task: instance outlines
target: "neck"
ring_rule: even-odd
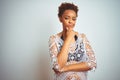
[[[64,41],[66,37],[66,34],[67,30],[63,30],[62,33]]]

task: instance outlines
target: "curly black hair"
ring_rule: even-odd
[[[75,12],[78,17],[77,13],[78,11],[78,7],[72,3],[69,3],[65,2],[61,4],[58,8],[58,17],[61,17],[65,10],[71,10],[75,11]]]

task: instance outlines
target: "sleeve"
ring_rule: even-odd
[[[59,66],[57,58],[58,50],[57,45],[55,40],[55,36],[50,36],[49,40],[48,44],[49,42],[49,50],[51,61],[52,68],[58,71],[59,71]]]
[[[89,41],[88,40],[85,34],[82,34],[83,40],[83,42],[85,46],[86,53],[88,57],[87,64],[91,69],[93,72],[95,70],[97,65],[95,56],[94,51],[93,51]]]

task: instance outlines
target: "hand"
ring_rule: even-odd
[[[53,69],[56,74],[60,74],[61,72],[53,68]]]
[[[68,28],[67,26],[66,31],[67,29],[66,34],[66,39],[68,39],[71,43],[71,41],[74,37],[76,33],[75,32],[74,30],[73,32],[73,28]]]

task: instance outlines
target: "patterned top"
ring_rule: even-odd
[[[75,42],[71,44],[70,44],[68,57],[66,65],[73,64],[77,63],[86,62],[91,69],[91,70],[95,70],[96,66],[96,61],[94,53],[91,47],[89,42],[86,37],[85,34],[78,34],[80,35],[76,35],[75,38]],[[50,36],[49,41],[49,50],[52,64],[52,68],[57,69],[55,70],[59,70],[59,65],[57,61],[57,56],[60,51],[61,48],[64,42],[64,40],[62,38],[61,33],[58,33],[58,34]],[[75,71],[70,71],[68,72],[64,72],[58,75],[59,74],[55,74],[54,79],[55,80],[87,80],[87,71],[73,72]]]

